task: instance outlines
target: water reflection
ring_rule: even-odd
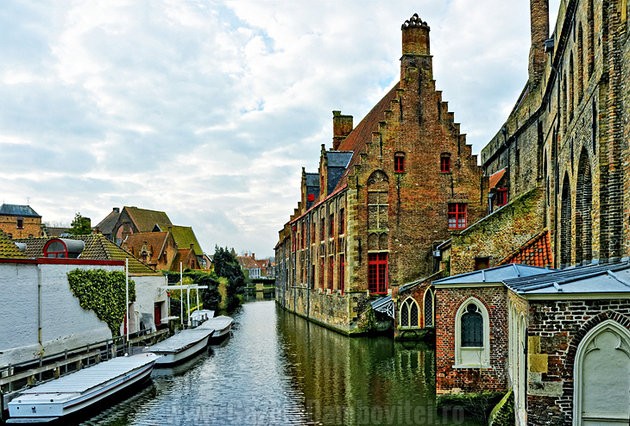
[[[433,351],[425,345],[409,343],[403,345],[385,337],[359,338],[348,338],[284,312],[278,312],[278,332],[281,336],[292,375],[305,395],[307,411],[310,419],[322,424],[438,424],[441,420],[435,417],[434,360]]]
[[[114,425],[213,425],[392,424],[465,424],[461,413],[452,413],[445,419],[436,417],[434,402],[434,357],[432,348],[419,344],[398,344],[387,338],[348,338],[276,308],[273,301],[246,303],[234,316],[235,325],[232,337],[224,344],[186,364],[184,369],[156,374],[151,385],[128,399],[105,410],[85,424]]]

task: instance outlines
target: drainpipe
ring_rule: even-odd
[[[37,267],[37,336],[39,346],[40,354],[40,358],[43,353],[42,332],[42,274],[41,267],[39,264]]]

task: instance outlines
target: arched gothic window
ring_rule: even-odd
[[[488,367],[490,363],[489,317],[488,312],[483,303],[478,299],[471,297],[459,306],[455,319],[455,348],[456,368],[465,368]]]
[[[411,297],[407,297],[403,302],[400,308],[400,327],[404,327],[406,328],[419,326],[419,308],[417,302]]]
[[[434,327],[434,293],[432,289],[428,288],[424,295],[424,327]]]
[[[587,263],[591,261],[592,257],[592,186],[591,169],[589,159],[585,149],[583,149],[580,158],[578,168],[576,199],[576,210],[575,214],[576,226],[576,264]]]

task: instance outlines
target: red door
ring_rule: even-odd
[[[154,303],[154,320],[156,329],[160,328],[162,324],[161,322],[162,302],[156,302],[158,303]]]

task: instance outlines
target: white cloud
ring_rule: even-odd
[[[529,36],[528,5],[494,0],[480,0],[473,5],[465,0],[338,1],[170,0],[147,2],[116,0],[57,2],[51,1],[32,4],[8,0],[0,11],[0,100],[0,183],[4,203],[30,203],[48,222],[70,222],[78,210],[96,223],[117,206],[131,205],[166,211],[175,223],[193,226],[203,247],[211,253],[216,244],[270,256],[279,230],[297,203],[301,166],[314,171],[322,142],[330,147],[332,109],[354,115],[356,124],[399,78],[400,25],[416,11],[431,27],[434,78],[477,153],[500,127],[526,79]]]

